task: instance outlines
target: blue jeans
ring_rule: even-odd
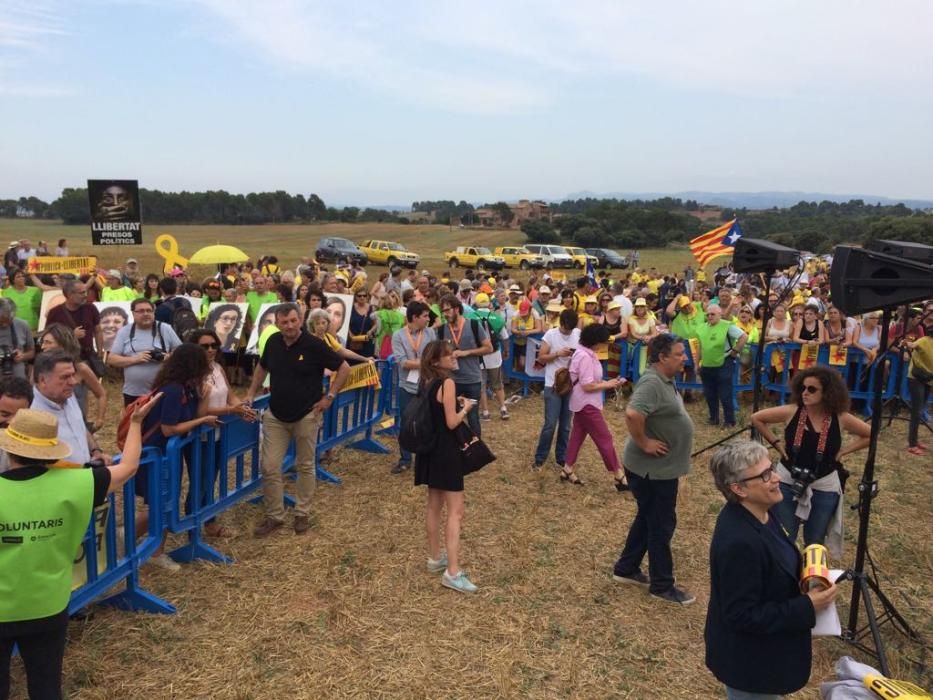
[[[477,437],[481,437],[481,433],[479,411],[479,400],[481,396],[482,388],[482,382],[466,384],[455,383],[457,395],[476,400],[476,405],[467,415],[468,424],[471,430]]]
[[[614,573],[621,576],[629,576],[640,571],[643,558],[647,553],[649,561],[650,593],[662,593],[674,587],[673,566],[671,544],[676,526],[676,505],[679,480],[675,478],[658,480],[642,477],[625,468],[626,477],[637,505],[637,512],[629,531],[624,548],[614,567]]]
[[[823,544],[831,522],[839,502],[839,494],[832,492],[811,490],[811,510],[808,518],[804,523],[804,540],[805,546],[812,544]],[[793,497],[793,493],[789,485],[781,483],[780,488],[783,495],[783,501],[775,506],[775,510],[781,523],[792,541],[796,541],[801,520],[795,514],[797,503]]]
[[[780,700],[781,696],[775,694],[765,693],[758,693],[740,690],[739,690],[726,686],[726,694],[727,700]]]
[[[571,428],[571,413],[569,407],[569,395],[563,398],[555,392],[552,387],[545,387],[543,394],[545,412],[544,421],[540,434],[534,458],[536,463],[542,464],[546,461],[551,448],[555,430],[558,431],[555,451],[556,461],[560,464],[564,464]]]
[[[709,410],[709,421],[714,424],[719,424],[719,408],[720,402],[723,408],[726,425],[735,425],[735,407],[734,378],[735,359],[727,358],[722,367],[716,368],[701,367],[700,374]]]
[[[410,393],[399,386],[398,391],[399,415],[399,427],[401,427],[401,419],[404,414],[406,408],[415,395]],[[400,463],[410,464],[412,460],[412,454],[400,446]]]

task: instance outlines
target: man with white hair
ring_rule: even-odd
[[[748,339],[748,335],[730,321],[723,320],[722,308],[716,304],[709,304],[706,311],[707,322],[696,328],[700,351],[695,359],[700,368],[700,374],[709,410],[709,424],[719,426],[719,405],[721,402],[724,411],[725,427],[735,427],[735,404],[734,389],[735,363]]]

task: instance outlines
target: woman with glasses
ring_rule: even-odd
[[[831,606],[838,592],[834,583],[826,589],[801,593],[799,578],[802,563],[800,553],[774,513],[782,501],[782,494],[766,448],[759,443],[743,440],[726,444],[715,451],[710,462],[710,468],[716,487],[727,500],[718,517],[710,547],[710,594],[704,636],[706,648],[705,663],[716,678],[726,686],[726,697],[732,700],[771,700],[803,688],[809,680],[812,662],[811,631],[816,621],[815,612]]]
[[[205,327],[213,330],[220,340],[222,352],[236,352],[240,337],[237,331],[241,326],[242,310],[238,304],[222,304],[211,309],[205,322]]]
[[[375,346],[373,340],[379,331],[379,323],[374,309],[370,302],[370,297],[364,286],[354,291],[354,301],[350,311],[347,346],[350,349],[364,356],[371,357],[375,354]]]
[[[791,539],[796,541],[800,524],[804,523],[804,544],[825,544],[835,557],[842,556],[842,480],[847,475],[840,461],[845,456],[868,446],[870,441],[870,425],[849,413],[849,394],[841,375],[837,370],[818,365],[799,372],[792,378],[790,400],[787,405],[760,410],[751,416],[751,422],[758,434],[781,454],[781,462],[776,465],[784,498],[776,513]],[[773,424],[785,425],[783,438],[776,437],[769,428]],[[855,435],[856,439],[843,446],[842,431]]]

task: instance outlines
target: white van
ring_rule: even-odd
[[[547,269],[558,268],[565,268],[569,269],[575,267],[575,262],[573,258],[563,246],[557,245],[533,244],[526,244],[524,247],[531,253],[540,256],[543,260],[544,264]]]

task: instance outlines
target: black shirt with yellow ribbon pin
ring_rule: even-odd
[[[344,360],[320,339],[304,330],[293,345],[287,346],[281,333],[274,333],[267,342],[259,364],[270,374],[270,410],[276,419],[289,423],[297,422],[306,416],[322,397],[324,370],[337,371]]]

